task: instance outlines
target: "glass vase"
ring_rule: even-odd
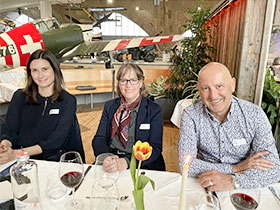
[[[131,209],[134,210],[142,210],[146,209],[144,207],[144,194],[143,189],[139,190],[134,190],[133,193],[134,202],[132,202]]]

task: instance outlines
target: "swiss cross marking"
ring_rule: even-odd
[[[24,39],[25,39],[27,44],[25,45],[20,46],[22,53],[23,54],[30,53],[30,54],[37,50],[37,49],[41,49],[41,45],[40,42],[33,42],[32,37],[29,35],[23,35]]]

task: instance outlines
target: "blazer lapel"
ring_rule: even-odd
[[[139,136],[138,135],[139,128],[140,126],[143,122],[148,120],[146,116],[147,116],[147,98],[143,97],[142,98],[141,103],[139,108],[137,117],[136,122],[136,129],[135,127],[136,132],[135,134],[136,140]]]

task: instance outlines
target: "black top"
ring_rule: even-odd
[[[52,103],[50,98],[43,97],[38,94],[37,97],[39,104],[28,104],[26,101],[26,95],[22,90],[18,90],[14,94],[8,109],[5,123],[2,130],[1,139],[8,139],[12,144],[12,149],[18,149],[38,144],[42,149],[43,153],[32,157],[36,159],[53,160],[59,161],[60,155],[71,148],[79,151],[84,160],[84,153],[81,140],[80,131],[75,113],[76,111],[76,101],[75,97],[65,91],[62,91],[60,97]],[[70,141],[72,141],[70,145]]]

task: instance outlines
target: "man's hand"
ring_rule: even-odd
[[[266,160],[260,157],[267,154],[270,152],[264,151],[257,153],[243,161],[237,164],[233,165],[232,166],[233,172],[236,173],[245,171],[249,169],[258,169],[266,171],[269,168],[273,168],[275,164],[273,162]]]
[[[224,191],[228,190],[233,189],[232,177],[231,176],[227,174],[223,174],[215,170],[208,170],[210,171],[203,172],[199,177],[199,183],[200,183],[202,187],[206,188],[210,191]]]

